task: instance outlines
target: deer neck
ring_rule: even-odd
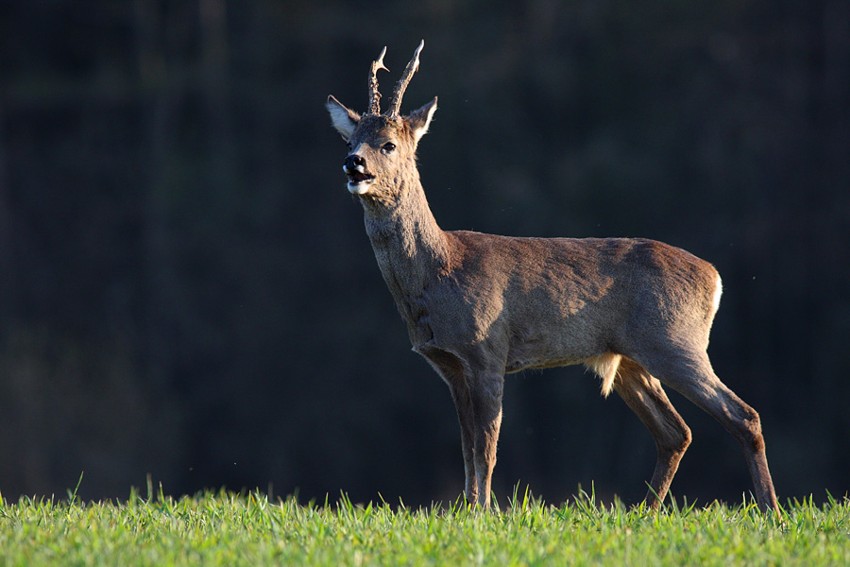
[[[449,252],[446,234],[438,225],[431,211],[417,174],[411,180],[400,182],[398,197],[391,203],[363,199],[366,229],[382,274],[402,314],[410,327],[415,323],[417,308],[427,287],[445,272],[449,263]]]

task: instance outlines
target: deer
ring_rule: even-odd
[[[707,353],[710,329],[723,291],[720,276],[712,264],[674,246],[643,238],[553,238],[513,237],[462,230],[441,230],[428,204],[417,166],[416,151],[437,110],[437,97],[406,115],[401,114],[402,97],[419,66],[423,39],[395,85],[387,111],[382,112],[377,72],[384,69],[385,46],[369,70],[367,111],[361,115],[329,95],[326,105],[332,124],[349,148],[342,167],[348,191],[362,206],[365,228],[381,273],[407,329],[413,350],[424,358],[449,387],[460,426],[465,480],[463,496],[472,507],[491,508],[491,485],[502,419],[505,375],[526,370],[581,364],[599,376],[603,398],[615,391],[651,433],[656,449],[656,460],[645,501],[649,509],[660,509],[693,434],[662,388],[671,388],[716,419],[741,444],[760,510],[779,511],[767,458],[759,413],[722,382],[714,372]]]

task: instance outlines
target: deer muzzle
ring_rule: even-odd
[[[343,170],[348,178],[347,189],[353,194],[361,195],[366,193],[374,179],[374,175],[370,174],[366,168],[366,162],[364,158],[357,154],[352,154],[347,156],[343,164]]]

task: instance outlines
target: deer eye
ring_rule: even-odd
[[[391,142],[386,142],[381,148],[382,153],[387,154],[389,154],[393,152],[396,148],[395,144]]]

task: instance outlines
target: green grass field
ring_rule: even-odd
[[[472,510],[461,504],[415,509],[385,503],[354,505],[344,496],[336,502],[300,505],[294,498],[275,502],[260,494],[210,494],[174,499],[163,495],[143,497],[133,492],[125,502],[80,503],[72,493],[67,499],[22,499],[15,503],[0,500],[0,565],[380,565],[725,565],[850,565],[850,500],[829,498],[820,506],[811,499],[787,504],[781,517],[760,514],[753,504],[694,506],[671,506],[656,514],[640,507],[598,506],[586,493],[561,506],[551,506],[520,492],[495,513]]]

